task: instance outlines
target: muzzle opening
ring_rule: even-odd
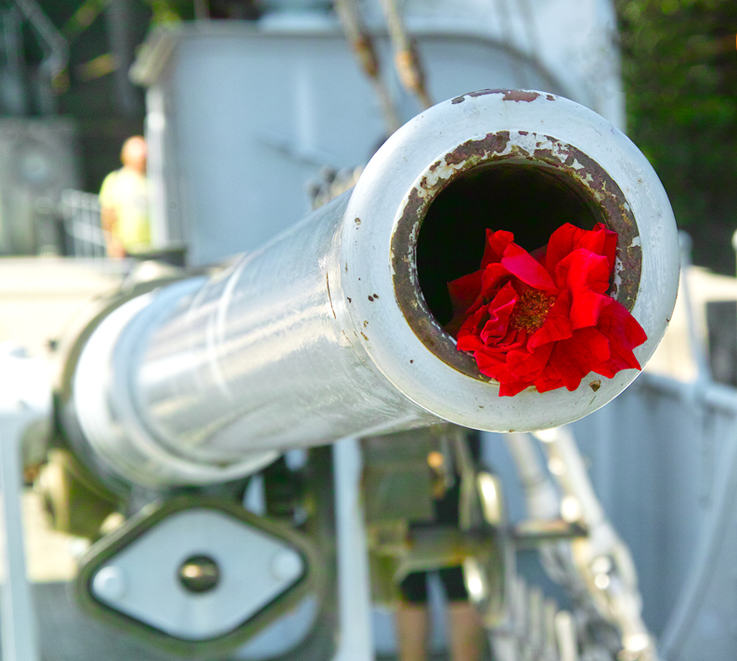
[[[443,327],[452,319],[452,311],[446,283],[478,270],[484,251],[486,229],[512,231],[517,243],[531,252],[545,245],[556,228],[567,222],[588,230],[598,222],[605,222],[602,212],[586,192],[547,165],[507,162],[476,167],[453,180],[432,202],[423,218],[417,242],[416,265],[420,288],[430,312]]]

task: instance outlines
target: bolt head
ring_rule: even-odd
[[[103,599],[111,601],[116,601],[121,599],[125,596],[128,587],[125,572],[119,567],[112,565],[108,565],[100,569],[94,576],[92,583],[92,590],[95,595]]]
[[[270,565],[271,573],[274,578],[280,581],[294,581],[303,573],[303,561],[299,553],[291,549],[282,549],[273,555]]]
[[[191,592],[198,593],[207,592],[214,589],[218,584],[220,580],[220,569],[215,560],[208,556],[202,555],[197,555],[186,559],[180,566],[178,572],[178,578],[185,589]]]

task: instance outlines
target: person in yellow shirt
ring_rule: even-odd
[[[101,210],[101,222],[105,235],[108,255],[113,258],[121,258],[149,251],[151,246],[149,211],[149,185],[146,177],[147,147],[145,140],[142,136],[133,136],[125,141],[121,151],[121,159],[123,167],[111,173],[104,179],[99,195]]]

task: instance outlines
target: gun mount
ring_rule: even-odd
[[[355,188],[317,210],[259,250],[245,255],[211,279],[189,278],[127,301],[98,322],[78,357],[67,414],[77,418],[81,432],[76,439],[105,471],[131,483],[157,488],[214,483],[247,475],[270,463],[282,450],[328,443],[349,436],[363,436],[449,421],[463,426],[492,431],[526,431],[553,427],[582,417],[608,403],[637,376],[631,369],[610,378],[585,379],[573,393],[562,389],[540,394],[531,388],[513,397],[499,398],[498,385],[483,376],[442,327],[451,319],[445,283],[476,268],[485,227],[514,230],[518,242],[531,250],[545,243],[553,229],[567,221],[588,229],[599,221],[618,233],[617,262],[610,294],[633,313],[650,339],[635,352],[643,366],[663,336],[674,304],[678,278],[678,243],[667,195],[647,161],[624,135],[595,113],[569,100],[539,92],[487,90],[451,99],[422,113],[389,138],[367,165]]]
[[[548,544],[587,532],[584,526],[557,520],[555,498],[546,503],[556,521],[516,530],[505,521],[501,484],[466,460],[452,424],[445,439],[442,422],[489,431],[544,430],[582,417],[614,399],[636,376],[635,370],[584,379],[576,390],[528,391],[500,398],[498,384],[483,375],[445,329],[452,316],[446,283],[477,269],[485,228],[508,229],[528,251],[544,245],[556,228],[567,222],[588,229],[601,222],[618,234],[617,259],[609,293],[633,314],[650,338],[635,351],[644,366],[663,335],[674,303],[678,272],[677,241],[668,200],[651,167],[627,138],[595,113],[561,97],[530,91],[488,90],[454,98],[422,113],[389,138],[367,165],[355,187],[317,210],[263,247],[207,274],[182,271],[120,291],[99,302],[58,350],[62,375],[55,400],[55,436],[37,482],[58,529],[93,541],[76,574],[77,599],[86,611],[152,645],[180,655],[219,658],[242,645],[260,644],[261,632],[278,638],[270,651],[328,659],[339,639],[368,650],[367,606],[370,602],[366,549],[381,563],[384,588],[410,569],[452,559],[463,562],[467,591],[489,630],[509,631],[509,612],[527,608],[540,616],[542,597],[515,583],[514,554],[516,544]],[[653,646],[641,623],[635,583],[625,570],[626,590],[617,592],[618,547],[575,544],[588,552],[566,571],[594,581],[588,619],[608,634],[611,649]],[[427,425],[451,466],[462,468],[464,524],[454,534],[428,535],[407,551],[407,529],[420,505],[431,503],[426,450],[418,450]],[[387,463],[406,471],[411,448],[420,488],[407,488],[403,498],[375,498],[375,520],[362,516],[359,499],[360,457],[356,443],[340,443],[332,450],[317,447],[348,437],[366,438],[409,430],[380,440]],[[364,488],[387,492],[383,465],[365,452],[381,481],[363,479]],[[577,632],[569,619],[557,642],[575,648]],[[295,448],[313,448],[293,467],[282,453]],[[273,634],[287,620],[289,636]],[[262,493],[261,510],[248,498]]]

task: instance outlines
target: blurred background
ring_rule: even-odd
[[[669,194],[679,225],[694,237],[694,262],[725,274],[734,274],[734,255],[731,246],[737,191],[735,185],[735,126],[737,74],[735,40],[737,9],[729,0],[615,0],[627,116],[627,132],[653,163]],[[69,177],[67,183],[86,191],[97,192],[105,175],[118,167],[120,146],[127,136],[144,132],[144,88],[131,82],[127,72],[150,29],[200,18],[243,20],[258,18],[269,2],[154,0],[87,1],[61,0],[27,2],[2,4],[2,76],[0,84],[0,110],[3,118],[56,120],[71,162],[62,164]],[[28,252],[30,246],[10,245],[6,237],[1,254]],[[39,180],[43,178],[41,162],[29,155],[27,165]],[[6,182],[10,174],[5,168],[3,178]]]
[[[154,28],[200,19],[256,20],[269,6],[269,1],[205,0],[119,0],[115,1],[33,0],[2,3],[2,71],[0,79],[0,115],[3,119],[2,154],[13,154],[18,161],[15,173],[3,155],[2,186],[5,221],[0,236],[0,254],[31,254],[52,246],[45,237],[33,239],[12,226],[33,223],[29,216],[11,223],[11,176],[35,187],[36,206],[57,202],[64,187],[97,193],[105,175],[119,166],[120,146],[127,136],[143,133],[145,112],[144,87],[131,82],[128,72],[148,33]],[[617,35],[626,103],[626,131],[650,159],[667,189],[679,226],[693,237],[693,262],[729,276],[736,270],[731,242],[737,194],[735,171],[737,52],[735,45],[737,7],[727,0],[616,0]],[[61,237],[54,237],[56,250],[65,250]],[[23,139],[7,135],[27,131]]]

